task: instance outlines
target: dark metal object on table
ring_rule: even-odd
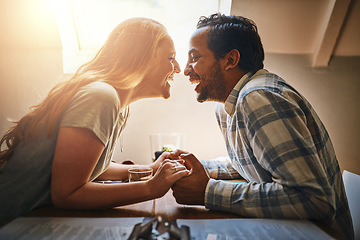
[[[179,228],[176,224],[168,221],[159,216],[154,218],[149,221],[145,218],[143,222],[135,225],[131,234],[128,239],[129,240],[186,240],[191,240],[190,234],[190,230],[188,226],[184,225]]]
[[[154,155],[155,153],[155,160],[157,160],[157,158],[165,151],[155,151]]]

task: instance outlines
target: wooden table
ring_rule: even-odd
[[[36,209],[28,213],[26,216],[33,217],[88,217],[92,218],[111,217],[153,217],[160,216],[169,220],[169,221],[173,221],[177,219],[218,219],[241,218],[241,216],[230,213],[214,211],[209,210],[202,206],[179,205],[176,202],[170,190],[164,197],[158,199],[111,209],[97,210],[88,210],[84,211],[80,210],[66,210],[58,209],[52,206]],[[344,239],[337,232],[325,224],[318,222],[314,222],[316,225],[328,234],[336,239]]]
[[[202,206],[179,205],[176,202],[170,190],[164,197],[157,199],[135,204],[108,209],[100,210],[65,210],[56,208],[52,206],[39,208],[30,212],[25,216],[29,216],[36,217],[34,216],[47,217],[150,217],[161,216],[169,220],[184,219],[210,219],[217,218],[221,219],[228,218],[239,218],[238,215],[223,212],[211,211]]]

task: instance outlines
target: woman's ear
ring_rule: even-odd
[[[237,67],[238,63],[240,59],[240,54],[238,50],[234,49],[233,49],[227,53],[224,58],[226,61],[225,66],[225,70],[228,70]]]

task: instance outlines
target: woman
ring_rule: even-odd
[[[127,170],[132,166],[112,163],[111,158],[115,143],[124,127],[128,114],[128,105],[137,100],[155,97],[170,98],[170,86],[168,81],[173,80],[173,75],[181,70],[175,58],[174,45],[164,26],[154,20],[143,18],[133,18],[123,22],[116,27],[93,60],[81,66],[71,79],[60,83],[52,89],[43,102],[33,108],[32,111],[19,120],[15,126],[7,132],[0,142],[0,146],[6,144],[6,148],[0,152],[0,164],[2,169],[0,175],[0,225],[37,207],[51,204],[63,209],[94,209],[105,208],[145,201],[163,196],[177,180],[188,174],[184,166],[175,167],[177,163],[165,158],[169,155],[164,154],[155,162],[149,165],[154,170],[155,176],[148,181],[123,184],[99,184],[93,180],[122,180],[127,178]]]

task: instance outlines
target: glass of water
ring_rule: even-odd
[[[140,167],[136,167],[128,170],[129,182],[146,181],[150,179],[153,175],[153,170],[152,168]]]

